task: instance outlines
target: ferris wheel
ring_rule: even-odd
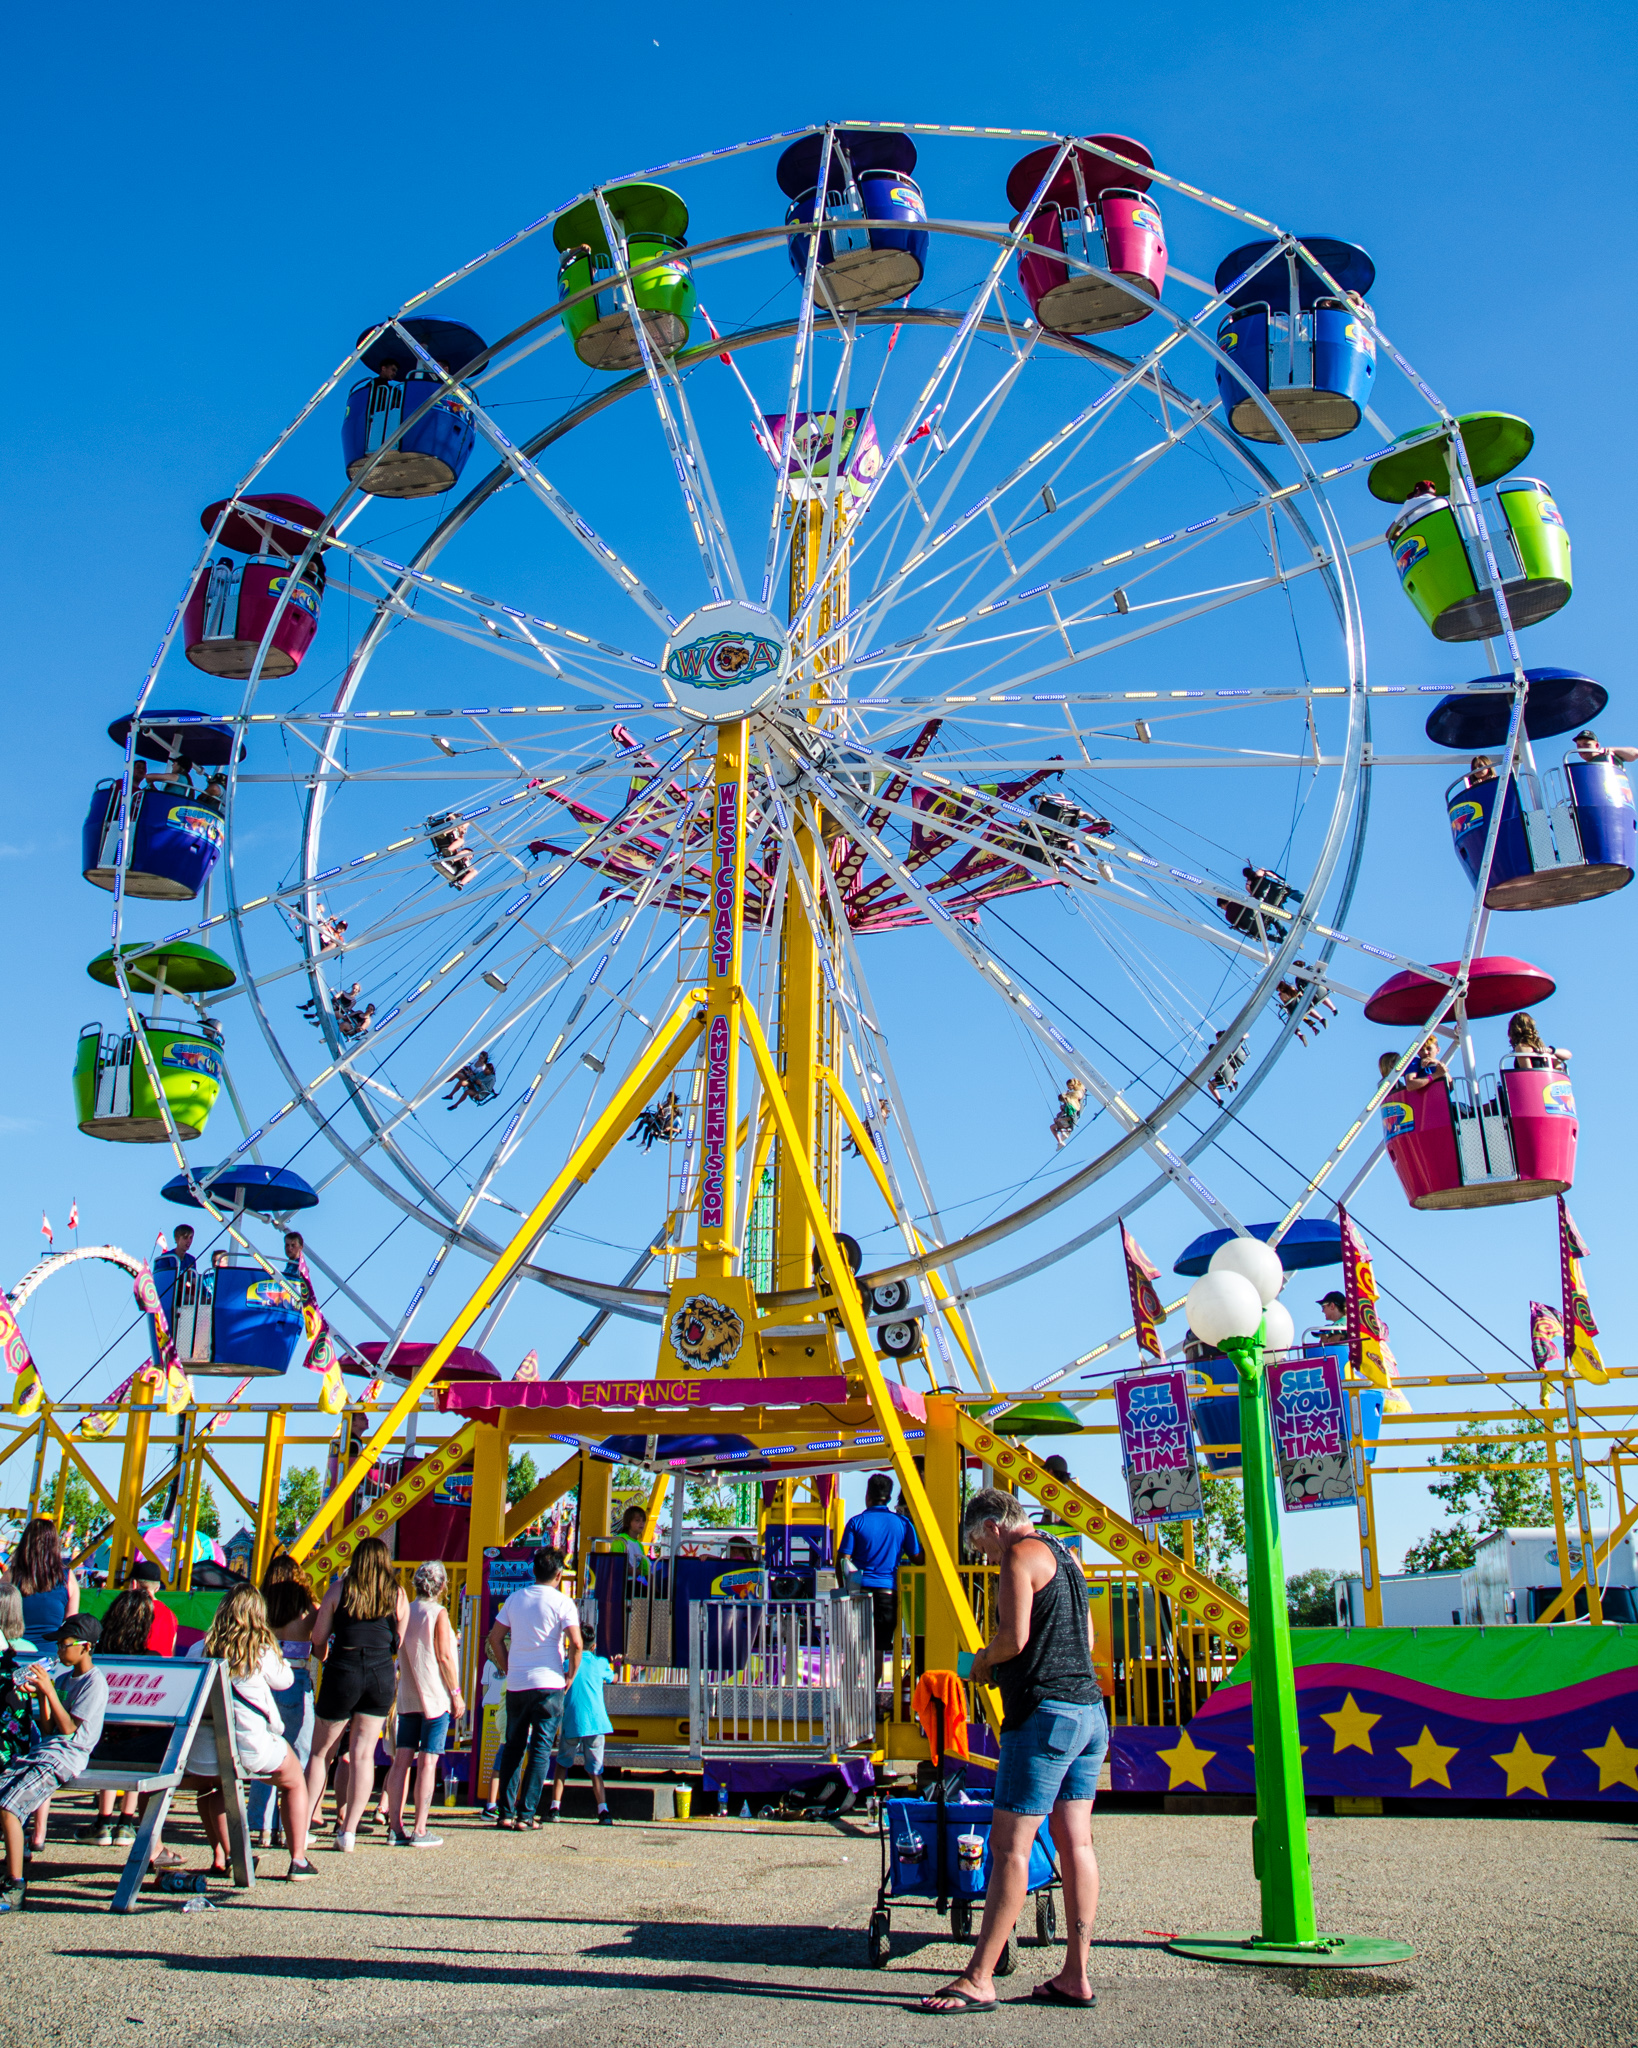
[[[1178,1189],[1211,1227],[1241,1227],[1212,1184],[1212,1148],[1303,1028],[1323,1026],[1352,948],[1415,978],[1421,965],[1346,932],[1368,815],[1370,697],[1355,556],[1384,540],[1364,475],[1382,450],[1380,363],[1421,418],[1426,390],[1376,326],[1366,252],[1334,238],[1294,235],[1161,169],[1135,140],[857,124],[748,143],[595,187],[372,324],[237,491],[206,509],[199,555],[87,829],[87,877],[114,891],[113,948],[92,970],[122,991],[128,1032],[82,1042],[78,1120],[92,1135],[170,1143],[189,1197],[229,1209],[257,1174],[370,1198],[430,1233],[429,1274],[407,1302],[357,1302],[393,1354],[453,1250],[490,1258],[668,1016],[709,973],[725,909],[714,853],[723,731],[744,726],[741,985],[788,1074],[798,1038],[815,1073],[798,1126],[832,1219],[870,1242],[861,1271],[882,1349],[989,1385],[968,1305],[1046,1272],[1161,1192]],[[807,1253],[776,1227],[786,1142],[754,1110],[713,1138],[709,1057],[702,1045],[645,1102],[623,1150],[637,1263],[597,1273],[542,1239],[522,1273],[594,1309],[656,1324],[714,1173],[738,1182],[736,1259],[764,1298],[812,1289]],[[957,1069],[977,1096],[1037,1091],[1042,1108],[990,1123],[963,1159],[935,1140]],[[143,897],[189,902],[186,924],[159,939]],[[234,1087],[240,1046],[257,1047],[266,1100]],[[1435,461],[1438,421],[1394,459]],[[1554,575],[1526,572],[1542,617]]]

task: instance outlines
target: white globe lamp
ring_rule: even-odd
[[[1217,1348],[1230,1340],[1254,1338],[1264,1318],[1264,1304],[1259,1292],[1249,1279],[1234,1271],[1210,1270],[1191,1287],[1185,1306],[1190,1329],[1206,1344]]]
[[[1250,1237],[1232,1237],[1212,1255],[1208,1269],[1209,1274],[1234,1274],[1243,1278],[1257,1291],[1261,1304],[1271,1303],[1279,1294],[1285,1283],[1285,1274],[1277,1251],[1258,1239]]]
[[[1291,1313],[1281,1301],[1274,1301],[1267,1304],[1264,1310],[1264,1345],[1266,1351],[1283,1352],[1290,1350],[1296,1342],[1295,1324]]]

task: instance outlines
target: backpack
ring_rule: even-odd
[[[30,1748],[33,1732],[33,1720],[30,1701],[18,1683],[16,1653],[8,1646],[0,1655],[0,1769],[7,1769],[25,1755]]]

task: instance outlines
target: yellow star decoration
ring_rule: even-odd
[[[1511,1797],[1521,1790],[1532,1790],[1543,1797],[1547,1796],[1544,1780],[1546,1770],[1556,1760],[1553,1756],[1533,1752],[1521,1731],[1511,1752],[1493,1756],[1491,1760],[1505,1771],[1507,1778],[1506,1796]]]
[[[1349,1748],[1357,1748],[1374,1755],[1369,1732],[1383,1716],[1360,1710],[1351,1692],[1345,1696],[1342,1707],[1334,1713],[1320,1715],[1320,1719],[1333,1729],[1333,1755]]]
[[[1612,1725],[1607,1742],[1599,1747],[1586,1749],[1583,1753],[1600,1767],[1599,1791],[1603,1791],[1617,1784],[1625,1784],[1638,1792],[1638,1749],[1626,1746]]]
[[[1429,1727],[1425,1725],[1415,1745],[1398,1747],[1398,1753],[1407,1760],[1411,1768],[1410,1789],[1424,1782],[1436,1782],[1451,1790],[1448,1763],[1460,1753],[1457,1747],[1440,1745],[1434,1738]]]
[[[1206,1791],[1205,1767],[1218,1753],[1196,1747],[1186,1729],[1180,1731],[1178,1744],[1170,1750],[1157,1750],[1156,1755],[1169,1766],[1169,1790],[1174,1790],[1184,1784],[1193,1784]]]

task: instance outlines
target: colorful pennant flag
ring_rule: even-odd
[[[534,1382],[539,1380],[538,1352],[531,1348],[520,1362],[513,1375],[514,1382]]]
[[[248,1375],[236,1385],[227,1398],[227,1402],[205,1423],[201,1434],[206,1435],[213,1433],[227,1421],[234,1405],[246,1389],[251,1385],[253,1376]]]
[[[1157,1326],[1166,1319],[1166,1311],[1153,1284],[1159,1276],[1159,1269],[1148,1259],[1122,1222],[1121,1232],[1134,1324],[1134,1333],[1139,1350],[1159,1360],[1164,1360],[1164,1348],[1159,1338]]]
[[[1380,1316],[1373,1264],[1360,1232],[1339,1205],[1338,1214],[1343,1260],[1345,1323],[1351,1366],[1358,1373],[1386,1392],[1385,1414],[1409,1413],[1410,1403],[1396,1385],[1396,1365],[1387,1342],[1388,1331]]]
[[[1606,1383],[1609,1377],[1596,1342],[1597,1326],[1593,1318],[1579,1261],[1587,1255],[1587,1246],[1574,1225],[1562,1196],[1558,1198],[1560,1233],[1562,1300],[1562,1330],[1567,1368],[1596,1383]]]
[[[1547,1305],[1532,1301],[1530,1305],[1530,1337],[1532,1360],[1537,1370],[1543,1370],[1562,1354],[1560,1349],[1564,1328],[1559,1312]]]
[[[0,1355],[15,1381],[11,1403],[11,1411],[21,1416],[31,1415],[37,1411],[43,1398],[43,1389],[38,1372],[5,1293],[0,1290]]]

